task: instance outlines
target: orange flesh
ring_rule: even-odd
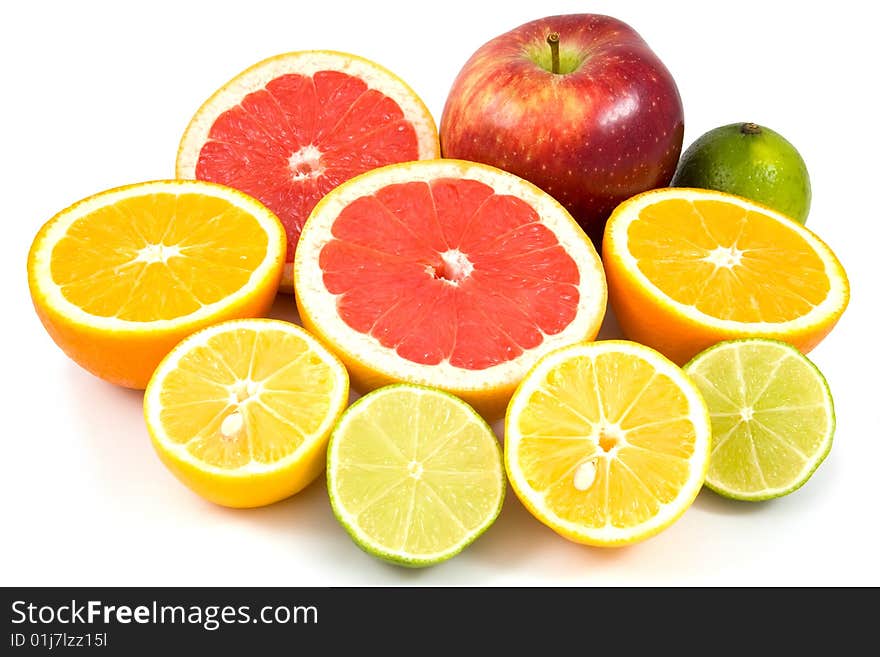
[[[160,193],[127,198],[96,210],[76,220],[52,249],[51,275],[67,300],[93,315],[137,322],[173,319],[193,313],[201,307],[224,299],[247,283],[254,269],[262,263],[268,247],[267,235],[256,219],[227,201],[202,195]]]
[[[629,251],[636,258],[639,270],[665,294],[679,303],[693,306],[702,313],[716,318],[741,322],[786,322],[802,317],[827,297],[830,285],[822,260],[802,237],[788,227],[765,214],[718,201],[670,199],[645,207],[628,228]]]

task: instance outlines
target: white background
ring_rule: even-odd
[[[838,2],[825,9],[817,3],[735,2],[439,2],[247,2],[7,3],[0,28],[2,213],[3,324],[0,429],[0,585],[879,585],[880,402],[878,398],[878,200],[877,75],[880,53],[871,3]],[[141,416],[141,394],[104,383],[69,362],[44,331],[31,307],[26,280],[26,254],[37,229],[56,212],[87,195],[122,184],[172,176],[178,139],[196,107],[228,78],[265,57],[292,50],[328,47],[369,57],[398,73],[421,95],[438,123],[448,88],[467,57],[486,40],[539,16],[581,11],[611,14],[630,23],[659,55],[676,78],[685,107],[685,146],[709,128],[737,121],[755,121],[781,132],[802,152],[811,173],[814,197],[808,225],[834,249],[850,275],[853,300],[836,329],[810,356],[828,378],[836,403],[838,425],[831,454],[804,488],[786,498],[762,504],[734,503],[704,490],[682,519],[658,536],[630,548],[605,550],[570,544],[532,518],[510,492],[498,522],[462,555],[429,570],[409,571],[384,564],[361,552],[333,518],[322,478],[293,498],[266,508],[236,512],[204,502],[176,481],[154,456]],[[276,317],[292,318],[291,297],[276,302]],[[602,336],[618,336],[610,317]]]

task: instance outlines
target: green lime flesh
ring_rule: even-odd
[[[444,561],[459,553],[489,528],[501,511],[506,485],[501,449],[491,428],[469,405],[448,393],[421,386],[400,384],[382,387],[362,397],[346,410],[332,433],[328,448],[327,475],[328,492],[334,515],[358,546],[371,555],[401,566],[424,567]]]
[[[827,382],[817,367],[795,348],[783,342],[765,339],[742,339],[722,342],[698,354],[683,368],[700,390],[708,406],[712,425],[713,440],[706,485],[723,496],[746,501],[758,501],[784,496],[800,488],[812,475],[830,451],[835,425],[833,402]]]
[[[670,186],[709,189],[730,193],[756,201],[782,213],[802,224],[806,222],[811,203],[811,184],[806,164],[797,149],[779,133],[753,123],[736,123],[713,129],[699,137],[683,154]]]

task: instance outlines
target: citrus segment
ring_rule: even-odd
[[[302,233],[295,267],[297,302],[304,324],[332,345],[350,368],[356,387],[368,389],[391,381],[408,381],[443,388],[464,398],[489,415],[500,414],[514,386],[540,355],[566,343],[595,338],[605,311],[605,282],[598,256],[586,236],[557,202],[525,181],[484,165],[441,159],[383,167],[340,186],[317,206]]]
[[[328,450],[328,490],[335,515],[359,546],[373,555],[406,566],[427,566],[453,557],[488,528],[500,512],[505,484],[500,448],[490,428],[466,403],[441,391],[412,385],[393,385],[376,390],[354,403],[345,413],[334,430]]]
[[[624,341],[605,341],[567,346],[542,358],[524,379],[512,397],[505,421],[505,459],[510,482],[520,499],[537,518],[562,535],[577,542],[603,546],[630,544],[655,534],[678,518],[690,505],[700,489],[708,460],[710,427],[705,405],[696,388],[677,366],[647,347]]]
[[[849,289],[846,274],[832,251],[807,229],[779,213],[737,196],[705,190],[669,188],[644,193],[619,205],[608,222],[603,248],[610,299],[625,336],[655,348],[681,364],[699,351],[721,340],[742,337],[769,337],[785,340],[807,353],[833,328],[848,303]]]
[[[322,470],[327,437],[348,400],[348,380],[346,370],[336,358],[300,327],[282,321],[253,319],[219,323],[186,339],[167,356],[155,373],[145,393],[145,418],[157,455],[182,482],[207,499],[226,506],[249,507],[271,503],[293,494],[313,480]]]
[[[704,395],[711,415],[714,442],[706,484],[721,495],[744,500],[761,500],[788,494],[803,485],[813,474],[830,450],[834,429],[833,402],[826,381],[814,364],[787,343],[760,339],[724,341],[698,355],[684,367]]]
[[[177,177],[206,180],[231,185],[259,199],[277,214],[288,231],[287,268],[283,282],[286,289],[292,284],[290,265],[303,223],[320,198],[343,181],[372,168],[396,162],[439,157],[438,138],[433,120],[421,100],[398,78],[381,66],[350,54],[327,51],[300,51],[269,58],[240,73],[212,96],[197,112],[182,138],[177,161]]]
[[[277,217],[257,201],[233,189],[197,181],[153,181],[110,190],[88,198],[62,211],[43,226],[33,242],[28,262],[30,291],[38,314],[55,342],[73,359],[93,373],[113,383],[143,389],[159,362],[184,336],[219,320],[265,314],[271,306],[280,280],[286,244],[283,229]]]

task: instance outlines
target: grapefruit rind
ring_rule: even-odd
[[[341,361],[302,327],[281,320],[253,318],[227,321],[204,328],[185,339],[166,356],[157,368],[145,391],[143,412],[150,439],[160,460],[180,481],[206,499],[223,506],[246,508],[261,506],[293,495],[313,481],[324,464],[326,446],[331,431],[348,404],[349,384],[347,373]],[[181,444],[171,439],[164,430],[160,414],[163,408],[160,399],[163,382],[168,373],[176,369],[181,359],[194,348],[205,345],[214,335],[239,329],[258,331],[262,329],[290,332],[306,342],[310,350],[317,354],[333,375],[336,382],[332,403],[325,419],[316,431],[306,437],[294,452],[275,462],[263,464],[253,460],[236,469],[226,469],[197,459]]]
[[[461,160],[443,159],[394,164],[372,170],[347,181],[330,192],[317,204],[303,228],[294,259],[294,282],[296,301],[303,325],[332,347],[349,369],[354,388],[368,390],[393,383],[405,382],[439,388],[463,399],[490,419],[502,415],[511,394],[526,372],[540,356],[567,344],[593,340],[601,328],[607,301],[605,276],[600,259],[591,241],[560,203],[532,184],[514,175],[490,166]],[[580,274],[578,309],[574,319],[565,329],[554,335],[545,334],[541,345],[524,352],[520,357],[480,370],[468,370],[452,366],[447,360],[435,365],[423,365],[404,359],[371,336],[352,329],[338,316],[334,296],[325,287],[319,262],[321,250],[332,238],[332,226],[341,211],[357,198],[371,194],[388,185],[418,181],[428,182],[439,177],[455,177],[479,181],[492,187],[496,193],[516,196],[532,206],[577,266]]]
[[[483,418],[464,401],[442,390],[404,383],[388,385],[373,391],[355,401],[344,413],[332,431],[327,450],[327,488],[332,510],[338,521],[350,536],[355,544],[366,553],[399,566],[411,568],[420,568],[437,564],[453,557],[460,553],[490,528],[500,514],[506,493],[506,479],[504,474],[503,455],[492,430]],[[398,390],[443,396],[466,411],[475,423],[482,426],[495,444],[497,449],[499,481],[500,490],[496,507],[492,513],[487,515],[482,523],[449,548],[440,552],[414,554],[399,550],[394,550],[373,540],[368,533],[361,529],[339,498],[335,483],[335,467],[339,445],[348,422],[360,412],[364,412],[367,405],[381,395],[393,394]]]
[[[592,343],[574,344],[557,350],[543,357],[530,371],[518,387],[510,401],[506,415],[504,428],[505,442],[504,448],[505,464],[511,486],[519,499],[536,518],[562,536],[575,542],[601,547],[614,547],[632,544],[654,536],[675,522],[691,505],[702,487],[709,464],[711,437],[711,426],[708,410],[704,400],[696,386],[677,365],[655,350],[633,342],[622,340],[606,340]],[[690,463],[689,478],[672,501],[662,506],[661,510],[647,521],[632,527],[618,527],[608,524],[601,528],[586,527],[562,518],[544,503],[543,495],[529,485],[522,470],[518,465],[517,446],[522,437],[517,426],[517,420],[532,395],[543,383],[548,375],[556,366],[570,358],[586,356],[592,358],[610,350],[644,359],[659,373],[677,383],[688,402],[690,410],[689,418],[695,429],[694,451]]]

